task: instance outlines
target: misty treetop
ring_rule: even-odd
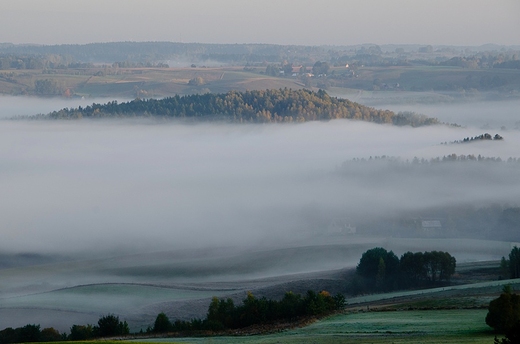
[[[502,141],[503,139],[502,135],[496,134],[493,137],[490,133],[486,133],[473,137],[467,137],[462,140],[458,140],[450,142],[451,144],[462,143],[466,143],[482,141]],[[445,143],[441,143],[443,144],[447,144],[446,141]]]
[[[379,166],[388,166],[392,167],[396,166],[405,168],[424,167],[428,168],[429,167],[446,165],[450,165],[451,163],[470,164],[474,163],[484,165],[499,165],[506,164],[513,167],[517,167],[520,166],[520,158],[514,157],[510,157],[506,159],[502,159],[501,157],[486,157],[486,156],[470,154],[466,155],[462,154],[460,155],[454,154],[445,155],[441,157],[436,157],[428,159],[415,157],[410,160],[397,157],[383,155],[366,158],[354,158],[350,160],[344,161],[338,171],[345,170],[352,166],[371,164]]]
[[[379,110],[356,103],[349,100],[332,97],[322,90],[315,92],[303,89],[295,90],[287,89],[271,89],[259,91],[247,91],[243,92],[231,91],[227,93],[219,94],[211,93],[169,97],[162,99],[136,99],[132,101],[120,103],[116,101],[71,109],[67,108],[49,113],[45,118],[56,119],[131,117],[177,118],[200,120],[221,120],[241,123],[246,122],[262,123],[273,122],[299,122],[338,119],[351,119],[379,123],[419,126],[439,123],[437,119],[424,116],[414,116],[397,114],[388,110]]]

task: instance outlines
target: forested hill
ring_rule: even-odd
[[[154,99],[138,99],[128,102],[119,103],[115,101],[104,104],[95,104],[82,108],[64,109],[47,114],[45,118],[58,119],[120,117],[141,117],[184,118],[198,120],[222,120],[234,122],[299,122],[345,118],[380,123],[419,126],[439,123],[437,119],[411,113],[396,114],[388,110],[377,110],[348,100],[331,97],[323,90],[316,92],[305,90],[280,89],[276,90],[253,91],[239,92],[233,91],[223,94],[211,94],[176,96],[158,100]]]

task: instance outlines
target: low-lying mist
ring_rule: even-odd
[[[80,106],[92,105],[92,103],[104,103],[115,100],[111,98],[44,98],[20,96],[14,96],[0,95],[0,119],[12,118],[19,116],[29,116],[37,114],[46,114],[55,110],[65,108],[74,108]],[[125,99],[116,99],[119,101],[125,101]]]
[[[439,126],[420,128],[396,127],[343,120],[285,125],[250,125],[163,123],[139,120],[91,121],[0,121],[0,187],[2,191],[0,224],[4,239],[0,243],[0,252],[25,252],[71,254],[84,253],[142,252],[223,246],[248,247],[279,247],[305,239],[329,235],[328,223],[339,218],[352,221],[353,225],[405,211],[420,211],[427,208],[465,204],[479,206],[498,203],[516,206],[520,197],[518,167],[505,163],[486,165],[449,164],[426,170],[390,168],[377,164],[356,164],[351,168],[343,163],[352,159],[386,155],[403,159],[442,157],[451,154],[470,154],[501,158],[516,157],[520,143],[520,131],[499,132],[506,140],[447,145],[439,144],[481,134],[481,129]]]
[[[434,117],[445,123],[455,123],[464,126],[471,126],[489,130],[493,130],[503,128],[507,130],[520,130],[520,118],[519,116],[520,100],[513,98],[509,100],[491,100],[487,101],[482,99],[491,98],[495,95],[483,93],[477,98],[461,99],[460,94],[451,97],[449,93],[445,94],[440,94],[424,92],[375,92],[373,93],[361,93],[353,96],[352,100],[357,101],[363,104],[379,108],[389,109],[395,112],[404,111],[410,111],[423,114],[429,117]]]

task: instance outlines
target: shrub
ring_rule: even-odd
[[[487,325],[493,328],[498,333],[506,333],[514,329],[516,324],[520,323],[520,296],[511,292],[510,286],[505,286],[503,292],[498,298],[491,301],[489,305],[488,312],[485,320]]]

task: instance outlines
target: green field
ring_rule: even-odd
[[[285,331],[280,333],[260,336],[226,337],[194,338],[164,338],[158,339],[136,340],[137,342],[184,343],[325,343],[457,343],[493,343],[494,334],[484,321],[487,310],[439,310],[435,311],[363,312],[339,315],[330,317],[303,328]]]

